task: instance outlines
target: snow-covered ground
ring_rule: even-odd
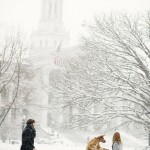
[[[61,150],[59,149],[64,150],[85,150],[85,147],[71,146],[58,145],[54,145],[40,144],[41,145],[36,145],[36,150]],[[20,149],[20,145],[16,145],[6,144],[0,144],[0,150],[19,150]]]
[[[144,148],[148,145],[148,141],[147,140],[143,140],[138,138],[136,138],[124,132],[121,132],[122,139],[123,143],[123,150],[145,150]],[[59,149],[64,150],[85,150],[86,148],[86,142],[85,144],[81,143],[83,144],[80,143],[80,145],[72,143],[73,142],[66,141],[65,144],[58,144],[58,143],[54,145],[43,144],[39,144],[35,143],[36,150],[61,150]],[[20,150],[20,144],[11,144],[5,143],[7,144],[0,142],[0,150]],[[109,135],[105,135],[105,137],[106,143],[101,144],[101,146],[109,149],[110,150],[111,150],[112,141],[112,137],[108,134]]]
[[[64,150],[85,150],[85,147],[87,146],[79,146],[75,145],[77,146],[71,146],[59,145],[55,145],[39,144],[40,145],[36,144],[36,150],[61,150],[59,149]],[[17,145],[7,144],[0,143],[0,150],[20,150],[20,146],[18,143]],[[140,148],[130,147],[124,147],[124,150],[143,150],[143,149],[139,147]],[[106,143],[104,147],[106,147],[110,149],[111,150],[111,147],[108,147]]]
[[[59,149],[64,150],[85,150],[85,147],[83,146],[78,146],[80,147],[76,146],[72,146],[58,145],[47,145],[42,144],[40,145],[36,145],[36,149],[39,150],[61,150]],[[20,146],[21,145],[16,145],[4,144],[0,144],[0,150],[19,150]],[[127,149],[130,150],[134,150],[132,149]]]

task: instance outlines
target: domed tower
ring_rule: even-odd
[[[56,52],[57,47],[64,47],[68,45],[69,43],[69,34],[66,32],[65,32],[62,20],[62,16],[63,0],[42,0],[41,3],[41,16],[39,24],[38,30],[33,32],[31,37],[32,43],[32,47],[30,52],[30,56],[39,62],[38,56],[40,59],[40,61],[42,56],[45,61],[47,56],[50,56],[55,50]],[[50,59],[51,58],[47,58],[49,61]]]

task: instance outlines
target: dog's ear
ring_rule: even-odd
[[[100,137],[104,137],[105,135],[106,134],[99,136]]]
[[[104,138],[105,135],[100,135],[102,136],[98,136],[99,139]]]

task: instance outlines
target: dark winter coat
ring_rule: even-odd
[[[19,150],[33,150],[35,148],[34,145],[34,139],[36,136],[36,131],[31,125],[27,125],[23,131],[22,136],[22,142],[21,149]]]

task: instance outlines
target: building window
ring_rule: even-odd
[[[35,47],[35,43],[36,42],[32,41],[32,47]]]
[[[48,100],[48,104],[51,105],[52,101],[53,95],[51,92],[48,97],[49,97]]]
[[[48,42],[49,41],[45,40],[45,47],[48,47]]]
[[[7,110],[5,107],[0,107],[1,118],[3,118]]]
[[[54,14],[57,19],[57,3],[55,3]]]
[[[55,39],[54,44],[55,47],[57,45],[57,41]]]
[[[17,110],[15,108],[11,110],[11,118],[12,122],[14,120],[16,120],[17,116],[17,111],[16,113]]]
[[[51,16],[52,8],[52,3],[50,1],[49,8],[49,16]]]
[[[40,40],[40,47],[42,47],[42,42],[44,41]]]
[[[52,124],[52,118],[51,113],[48,113],[48,126],[51,126]]]
[[[6,102],[7,100],[7,93],[5,88],[3,88],[0,95],[0,99],[2,102]]]
[[[58,28],[56,26],[54,30],[56,33],[58,30]]]

